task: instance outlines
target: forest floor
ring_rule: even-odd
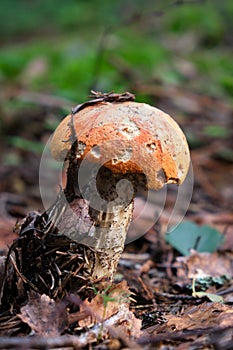
[[[164,91],[162,87],[137,85],[134,90],[148,94],[155,101],[158,107],[166,105],[167,112],[173,110],[173,115],[182,115],[182,106],[177,104],[179,97],[193,100],[190,108],[187,103],[185,112],[191,114],[189,119],[180,118],[179,123],[187,133],[192,132],[193,138],[199,140],[191,151],[191,156],[194,175],[194,184],[191,201],[184,219],[196,224],[198,233],[204,225],[218,230],[224,237],[223,243],[212,253],[198,252],[194,246],[190,256],[183,256],[164,240],[164,232],[174,200],[173,190],[167,192],[166,205],[158,220],[143,236],[126,246],[118,267],[114,286],[108,287],[104,281],[98,292],[86,306],[92,316],[91,322],[86,315],[80,316],[85,308],[80,301],[71,300],[74,296],[68,294],[69,313],[61,300],[54,305],[50,297],[40,296],[39,291],[28,295],[16,309],[11,304],[11,312],[4,310],[0,316],[1,348],[16,348],[18,341],[23,348],[42,348],[47,343],[50,348],[76,348],[90,346],[94,349],[108,349],[135,348],[152,349],[156,348],[197,349],[230,349],[232,344],[233,318],[233,286],[232,282],[233,270],[233,240],[232,183],[233,169],[231,160],[227,151],[231,146],[231,136],[209,136],[200,131],[211,125],[220,125],[230,131],[232,127],[232,110],[228,104],[208,96],[201,96],[174,89]],[[21,164],[2,166],[0,172],[1,184],[0,205],[0,243],[2,259],[1,283],[4,278],[4,263],[8,248],[17,237],[13,230],[17,220],[24,218],[31,210],[43,211],[38,184],[38,172],[40,161],[40,153],[33,152],[28,145],[21,148],[14,147],[8,148],[2,144],[2,154],[11,154],[21,158]],[[34,107],[24,111],[23,115],[13,115],[7,129],[9,135],[17,129],[17,137],[26,138],[30,135],[30,141],[46,141],[51,134],[43,126],[49,115],[57,113],[56,108],[42,106],[38,94],[38,102]],[[93,317],[96,328],[102,318],[103,309],[100,305],[107,297],[105,321],[101,321],[105,331],[92,327]],[[156,205],[151,201],[150,209],[140,221],[152,220],[149,211],[156,215]],[[146,199],[136,198],[135,217]],[[120,315],[121,322],[113,318],[120,313],[120,306],[125,305],[124,316]],[[32,330],[43,337],[20,337],[27,334]],[[131,301],[119,301],[119,295],[131,295]],[[11,286],[8,290],[12,295],[7,299],[9,303],[14,296],[15,288]],[[52,327],[47,327],[51,322],[51,313],[57,320]],[[131,228],[130,235],[135,234]],[[73,309],[69,305],[77,305]],[[132,314],[128,315],[129,309]]]
[[[129,2],[85,1],[57,1],[55,12],[53,1],[23,2],[3,0],[0,25],[3,36],[0,42],[0,128],[0,283],[1,295],[0,318],[0,349],[93,349],[97,350],[144,349],[178,350],[213,349],[232,349],[233,337],[233,162],[232,51],[232,1],[163,1],[163,6],[152,1],[146,1],[142,12],[140,1]],[[127,239],[132,243],[126,244],[113,283],[103,280],[91,284],[77,277],[83,259],[90,258],[92,253],[81,246],[72,244],[66,238],[44,234],[43,225],[35,230],[35,218],[40,221],[44,208],[43,195],[53,187],[44,187],[42,194],[39,174],[49,181],[51,173],[41,168],[44,147],[61,119],[77,104],[85,102],[90,89],[103,88],[121,93],[127,90],[136,95],[136,101],[149,103],[171,115],[183,129],[190,147],[193,173],[186,185],[186,196],[177,211],[172,213],[178,190],[168,186],[165,205],[158,218],[158,203],[156,194],[152,194],[146,212],[141,213],[148,198],[142,192],[135,200],[134,218],[140,217],[130,228]],[[175,234],[169,238],[166,227],[178,223]],[[17,16],[12,20],[12,2]],[[24,226],[19,225],[25,217]]]

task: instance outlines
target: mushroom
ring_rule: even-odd
[[[62,222],[64,233],[76,241],[81,241],[93,248],[95,252],[95,262],[87,262],[87,269],[94,278],[99,278],[105,276],[112,280],[120,257],[123,250],[127,232],[132,217],[134,197],[139,184],[148,189],[158,190],[168,183],[182,184],[188,171],[190,161],[189,148],[185,137],[179,126],[169,115],[158,109],[147,104],[121,99],[99,98],[92,103],[90,101],[78,108],[64,119],[56,129],[51,142],[51,151],[53,158],[60,161],[65,159],[72,163],[76,162],[77,174],[69,179],[69,186],[76,189],[77,196],[71,200],[70,209],[74,214],[67,215]],[[70,222],[68,230],[66,222]],[[76,220],[76,224],[71,223]]]

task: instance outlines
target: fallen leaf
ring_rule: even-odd
[[[136,318],[134,314],[124,305],[121,305],[119,309],[119,312],[115,315],[120,315],[121,312],[123,316],[119,317],[119,320],[113,326],[121,329],[130,337],[138,338],[141,334],[141,330],[142,322],[140,319]]]
[[[207,303],[207,302],[200,305],[193,307],[187,308],[184,313],[178,316],[168,315],[166,317],[168,321],[167,326],[178,331],[180,330],[195,329],[200,329],[213,327],[217,326],[222,327],[232,326],[233,322],[233,310],[232,306],[225,305],[221,303]]]
[[[10,245],[17,236],[13,231],[13,228],[15,224],[15,219],[11,218],[5,218],[0,216],[0,249],[4,252],[6,251],[7,253],[7,246]]]
[[[96,342],[99,338],[101,334],[104,339],[108,338],[109,334],[115,337],[118,335],[124,338],[124,341],[126,341],[125,335],[129,337],[137,338],[141,336],[142,332],[141,331],[141,320],[136,318],[134,314],[124,305],[121,305],[118,312],[101,323],[96,324],[86,332],[81,334],[79,338],[79,342],[82,342],[86,344],[90,344],[90,339]],[[130,347],[130,349],[137,349],[137,345],[133,343],[134,347]],[[123,335],[122,333],[123,330]]]
[[[233,258],[229,255],[217,252],[213,253],[197,253],[196,251],[192,251],[190,256],[186,257],[179,257],[175,260],[177,260],[176,266],[181,263],[181,268],[177,268],[177,273],[179,277],[185,277],[192,278],[196,276],[197,271],[202,272],[203,274],[215,277],[227,276],[232,277],[233,275],[233,269],[232,264]]]
[[[89,317],[83,320],[79,321],[79,325],[82,327],[86,327],[91,325],[92,323],[101,322],[109,318],[113,315],[117,313],[122,305],[128,307],[130,301],[129,297],[131,293],[127,285],[126,281],[123,281],[113,286],[109,285],[100,293],[95,296],[91,301],[85,300],[80,306],[80,312],[89,312]]]
[[[58,336],[63,332],[67,325],[68,315],[67,316],[66,306],[64,302],[57,303],[52,299],[50,299],[46,294],[40,295],[34,292],[29,292],[29,301],[25,306],[21,307],[19,316],[23,322],[27,323],[38,335],[45,336]]]

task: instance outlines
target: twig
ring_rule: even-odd
[[[81,348],[97,341],[97,338],[100,331],[101,327],[103,327],[102,331],[102,335],[106,338],[108,332],[115,333],[114,335],[119,337],[119,333],[114,332],[114,325],[118,323],[122,318],[126,319],[126,311],[129,310],[122,307],[120,311],[111,317],[106,320],[101,324],[96,324],[93,328],[86,332],[78,336],[69,335],[54,337],[47,337],[49,338],[39,336],[15,337],[1,337],[0,347],[6,349],[14,348],[15,349],[19,348],[32,349],[48,349],[67,347],[71,347],[74,349]],[[133,341],[127,340],[124,336],[123,341],[127,343],[126,345],[131,348],[138,350],[142,348]]]
[[[44,338],[38,336],[34,336],[32,337],[1,337],[1,345],[0,345],[2,349],[12,349],[10,348],[19,349],[47,349],[67,347],[71,347],[76,349],[84,345],[83,344],[80,340],[80,337],[74,336],[62,336],[58,337]]]
[[[208,335],[224,332],[224,331],[232,329],[232,326],[229,326],[225,327],[221,327],[209,328],[211,327],[200,329],[195,329],[176,332],[167,332],[164,334],[158,334],[154,336],[150,336],[149,329],[149,328],[146,330],[144,335],[138,339],[138,343],[142,345],[144,345],[148,344],[153,345],[166,341],[166,343],[173,340],[177,340],[184,341],[185,338],[189,338],[193,336],[199,336]],[[213,343],[210,339],[209,345],[212,345],[214,342]]]

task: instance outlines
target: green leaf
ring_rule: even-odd
[[[223,241],[224,237],[219,231],[207,225],[203,226],[200,226],[188,221],[182,223],[178,225],[170,232],[166,233],[165,237],[166,241],[183,255],[186,256],[190,255],[190,249],[194,249],[199,252],[214,252]]]
[[[194,295],[193,296],[198,298],[207,297],[210,301],[215,302],[219,302],[223,303],[224,301],[223,297],[212,293],[202,292],[196,292],[192,294]]]

